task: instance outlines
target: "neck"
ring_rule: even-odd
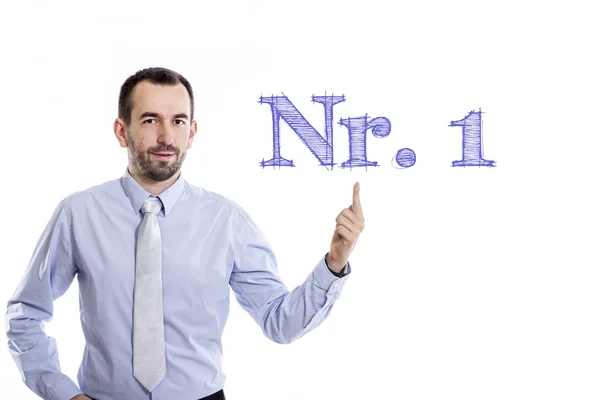
[[[137,183],[149,193],[153,195],[157,195],[161,193],[172,185],[179,178],[181,171],[179,171],[174,175],[170,178],[164,181],[156,181],[146,178],[141,175],[133,168],[129,167],[128,169],[130,174]]]

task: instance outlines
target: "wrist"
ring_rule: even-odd
[[[344,274],[346,271],[347,267],[347,263],[336,260],[331,257],[330,253],[327,253],[325,257],[325,262],[328,268],[333,272],[339,274]]]

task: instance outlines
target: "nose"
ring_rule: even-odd
[[[172,135],[171,127],[166,124],[161,124],[159,129],[159,133],[158,142],[163,145],[169,145],[173,143],[174,142],[173,133]]]

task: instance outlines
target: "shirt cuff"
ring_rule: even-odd
[[[336,276],[333,271],[331,271],[327,265],[324,256],[315,269],[312,274],[317,287],[325,291],[327,291],[333,294],[339,292],[344,285],[347,279],[350,272],[350,264],[348,263],[346,267],[347,269],[346,274],[341,278]]]
[[[49,400],[67,400],[71,399],[76,396],[83,393],[71,379],[66,376],[63,376],[49,391]]]
[[[324,258],[324,261],[330,272],[335,276],[339,278],[341,278],[349,274],[350,272],[350,265],[348,261],[347,263],[340,273],[335,272],[329,268],[328,264],[327,263],[327,255],[330,253],[327,253]]]

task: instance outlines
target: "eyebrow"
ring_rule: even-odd
[[[160,114],[153,112],[144,112],[140,117],[139,119],[141,120],[141,119],[149,117],[159,118],[161,117]],[[189,120],[189,117],[184,113],[178,113],[180,114],[176,114],[173,118],[178,119],[185,119]]]

